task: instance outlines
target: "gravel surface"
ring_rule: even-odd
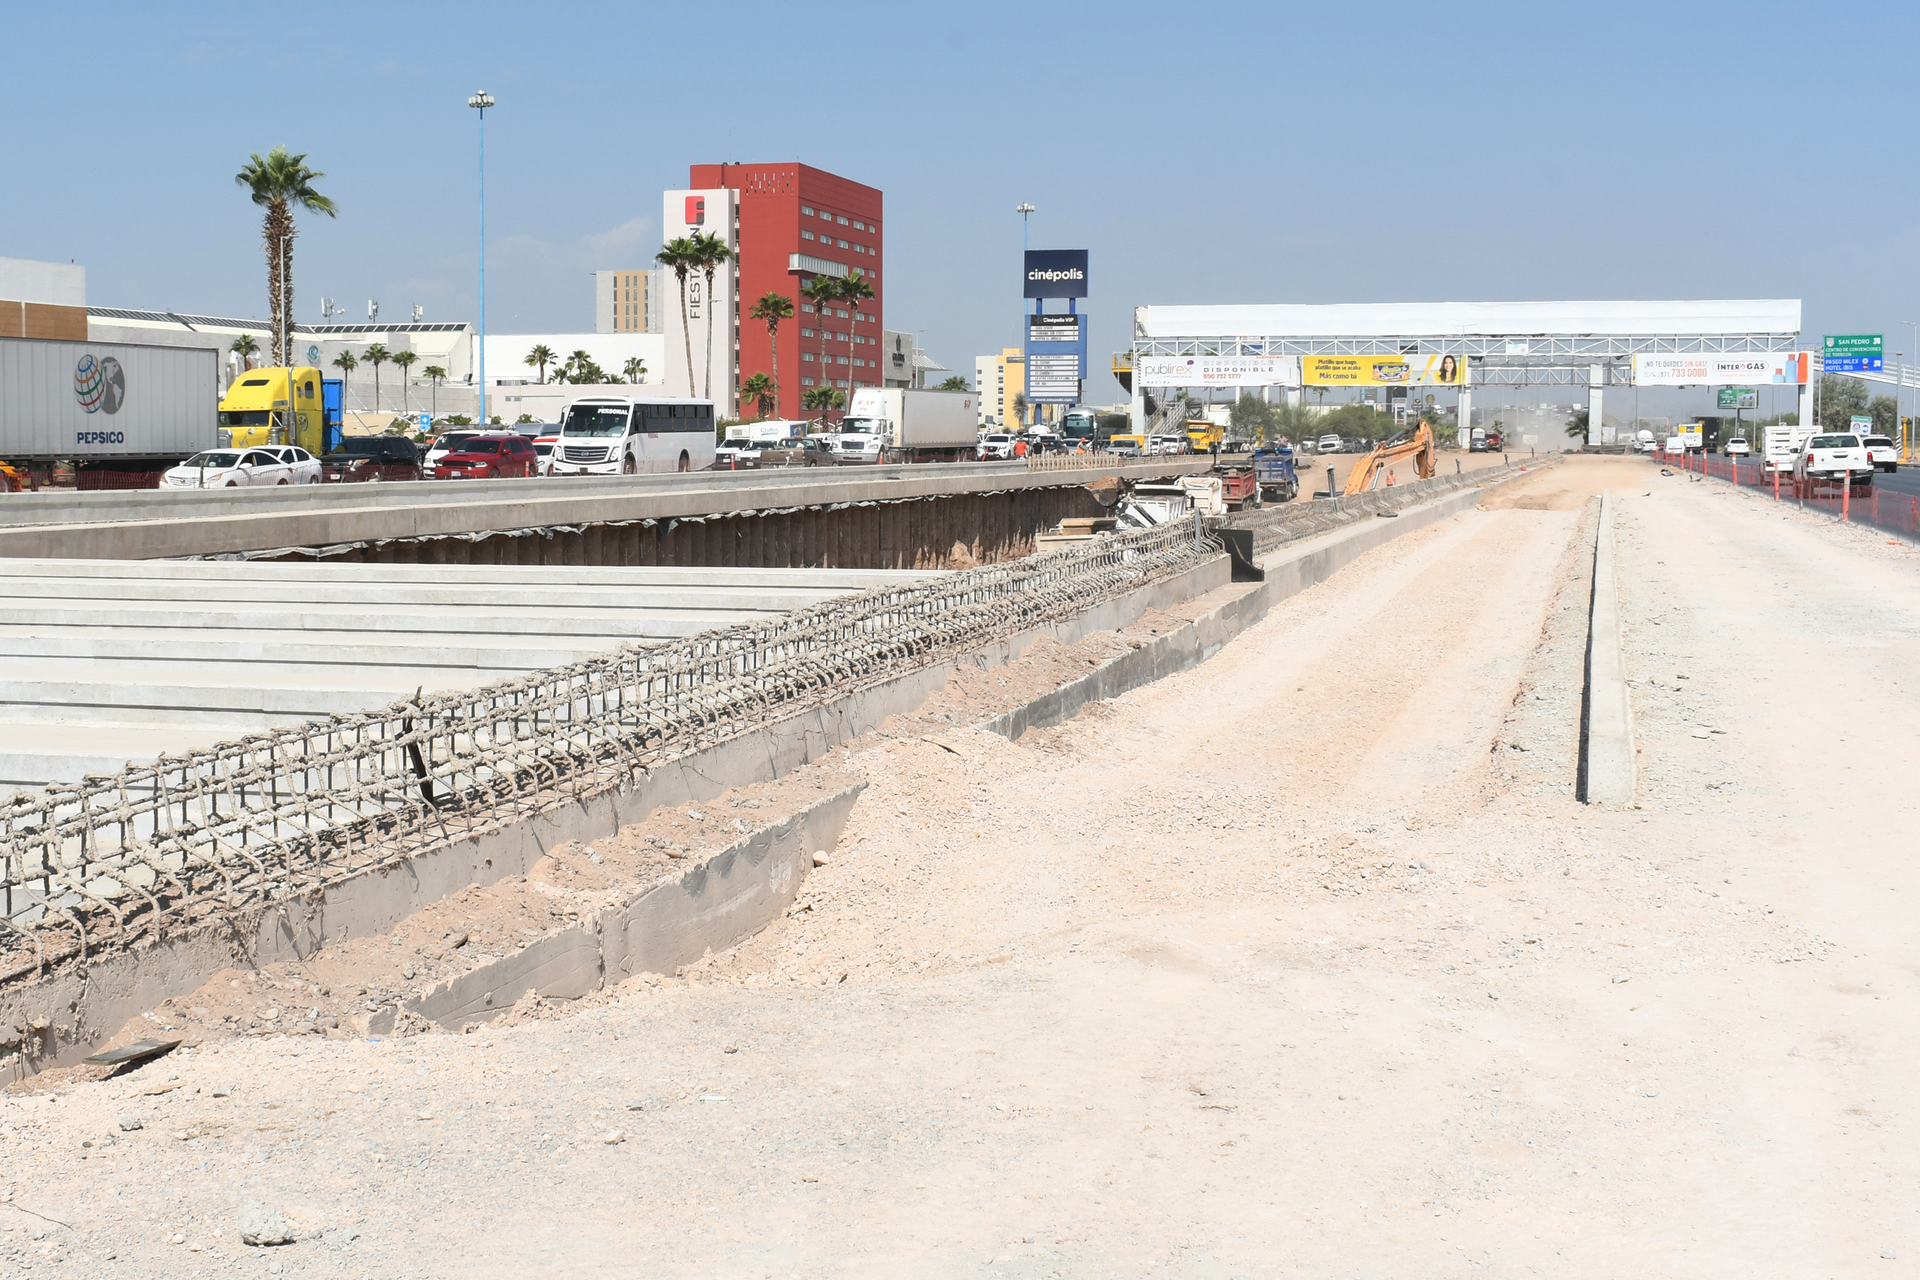
[[[1618,458],[1574,461],[1502,490],[1487,505],[1396,540],[1280,607],[1206,664],[1009,744],[973,729],[966,685],[834,756],[836,775],[870,780],[839,848],[786,917],[734,951],[502,1027],[384,1039],[218,1036],[110,1080],[39,1079],[0,1101],[7,1166],[0,1272],[66,1275],[1184,1276],[1887,1275],[1920,1253],[1912,1120],[1915,975],[1910,949],[1913,683],[1920,613],[1912,550]],[[1572,801],[1595,489],[1619,496],[1622,605],[1645,771],[1637,808],[1589,809]],[[1124,637],[1044,655],[1050,680]]]

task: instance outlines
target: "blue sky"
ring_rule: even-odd
[[[1920,182],[1911,154],[1920,124],[1920,5],[1636,5],[863,4],[827,5],[327,4],[22,6],[8,14],[9,73],[0,80],[0,255],[86,263],[90,303],[253,315],[266,312],[257,212],[231,178],[248,153],[281,143],[308,153],[341,217],[303,220],[296,261],[299,318],[315,322],[323,294],[361,315],[370,296],[393,318],[419,303],[431,319],[471,319],[475,309],[475,88],[496,94],[488,126],[489,330],[501,332],[591,328],[591,268],[642,262],[656,246],[661,189],[684,184],[689,162],[797,158],[885,191],[889,326],[921,330],[934,357],[970,374],[973,355],[1019,341],[1019,201],[1034,203],[1033,245],[1091,249],[1094,366],[1124,342],[1136,303],[1728,297],[1802,297],[1807,333],[1885,331],[1891,352],[1919,316]],[[1100,371],[1088,399],[1121,398]]]

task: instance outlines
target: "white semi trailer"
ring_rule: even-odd
[[[19,470],[43,474],[57,462],[73,463],[84,481],[88,471],[146,472],[162,470],[201,450],[218,445],[219,359],[218,349],[0,337],[0,459]]]
[[[977,393],[969,391],[944,391],[904,388],[868,388],[856,390],[840,430],[843,446],[850,437],[873,443],[861,450],[868,461],[973,461],[978,447]],[[842,461],[861,460],[850,457],[851,451],[842,447]]]

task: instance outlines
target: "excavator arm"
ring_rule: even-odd
[[[1423,479],[1432,477],[1436,473],[1437,459],[1434,439],[1428,423],[1422,419],[1413,431],[1382,443],[1356,463],[1348,479],[1344,492],[1348,496],[1360,494],[1371,488],[1383,467],[1413,457],[1418,476]]]

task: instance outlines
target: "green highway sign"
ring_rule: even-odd
[[[1884,370],[1884,344],[1882,335],[1828,335],[1823,338],[1822,367],[1825,373],[1840,373],[1880,372]]]
[[[1749,388],[1722,387],[1718,389],[1718,408],[1723,409],[1733,409],[1738,410],[1757,409],[1757,389]]]

